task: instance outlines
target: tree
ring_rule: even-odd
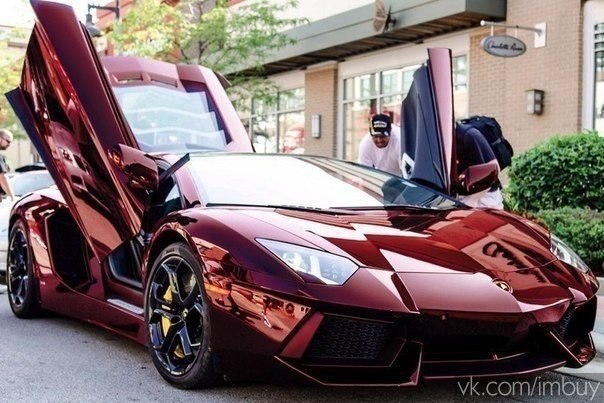
[[[14,134],[16,138],[24,138],[26,137],[23,129],[7,100],[4,94],[9,91],[15,88],[19,85],[24,55],[22,52],[10,50],[8,44],[9,40],[16,38],[22,38],[24,34],[23,29],[15,28],[8,33],[0,38],[0,127],[9,129]]]
[[[281,18],[280,13],[296,5],[296,0],[281,1],[277,5],[264,0],[256,1],[248,1],[236,7],[228,7],[228,0],[181,0],[177,7],[172,7],[159,0],[140,0],[132,8],[121,22],[112,29],[111,38],[123,53],[158,59],[174,63],[182,62],[202,65],[227,76],[232,85],[229,94],[236,98],[260,98],[267,101],[274,95],[276,88],[264,78],[262,64],[275,51],[296,42],[282,32],[307,21],[301,18]]]

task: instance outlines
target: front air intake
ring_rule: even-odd
[[[597,298],[593,298],[580,306],[570,306],[556,326],[556,331],[560,337],[567,346],[572,346],[583,336],[593,330],[595,313],[597,306]]]
[[[391,324],[382,322],[362,320],[338,316],[326,315],[310,344],[305,354],[305,358],[312,360],[318,359],[371,360],[376,360],[393,334]]]

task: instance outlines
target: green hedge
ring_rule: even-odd
[[[580,208],[565,207],[553,210],[542,210],[536,213],[529,215],[533,220],[545,226],[553,233],[563,240],[595,271],[601,272],[604,268],[604,212]]]
[[[534,220],[544,225],[566,242],[592,269],[601,273],[604,268],[604,138],[594,133],[582,133],[551,138],[515,158],[509,170],[509,184],[505,190],[504,197],[506,209],[521,214],[526,214]]]
[[[594,133],[584,133],[572,135],[557,136],[531,149],[515,158],[509,170],[510,183],[506,190],[508,206],[512,211],[527,212],[534,212],[545,209],[554,209],[567,206],[578,207],[585,207],[597,210],[604,211],[604,138]]]

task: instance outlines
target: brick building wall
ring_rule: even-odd
[[[327,63],[307,68],[305,76],[305,153],[313,155],[333,156],[336,155],[337,138],[336,135],[338,97],[337,99],[338,67],[337,62],[327,62]],[[321,136],[318,140],[311,136],[311,118],[313,114],[321,114]]]
[[[487,54],[480,46],[480,39],[490,34],[490,29],[483,28],[473,31],[471,39],[470,62],[470,114],[483,114],[495,116],[500,122],[505,135],[509,138],[516,151],[520,152],[555,134],[564,134],[581,131],[582,85],[582,0],[553,1],[549,0],[508,0],[507,24],[531,27],[540,22],[547,22],[547,45],[541,48],[534,48],[534,35],[532,31],[518,30],[517,36],[527,44],[526,54],[515,58],[498,58]],[[526,90],[530,89],[540,89],[545,91],[544,111],[542,115],[529,115],[526,111]],[[508,29],[507,34],[516,35],[515,29]]]
[[[493,116],[502,121],[504,116],[505,108],[504,102],[506,85],[505,63],[505,59],[491,56],[482,49],[480,43],[484,37],[490,35],[490,28],[485,28],[473,31],[470,37],[469,72],[469,115],[477,115],[475,114]],[[506,32],[501,30],[496,30],[495,35],[503,34]]]

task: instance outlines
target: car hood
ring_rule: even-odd
[[[480,210],[418,211],[377,211],[346,215],[336,215],[313,212],[278,209],[274,211],[246,210],[244,214],[274,225],[327,251],[351,257],[361,266],[381,268],[397,272],[430,273],[473,273],[486,271],[499,272],[511,272],[545,266],[557,259],[549,250],[549,240],[513,216],[506,213]]]
[[[402,211],[367,211],[351,214],[333,214],[285,209],[270,210],[244,210],[240,212],[257,223],[264,222],[294,236],[276,240],[291,242],[298,238],[301,245],[317,247],[355,260],[362,268],[341,287],[325,286],[321,284],[305,284],[306,294],[328,301],[362,306],[369,304],[377,309],[396,310],[455,310],[467,312],[502,312],[515,313],[538,310],[551,306],[558,316],[570,301],[585,301],[593,296],[598,284],[591,273],[584,273],[558,260],[550,251],[550,241],[546,232],[509,213],[493,210],[458,209],[443,211],[409,209]]]

